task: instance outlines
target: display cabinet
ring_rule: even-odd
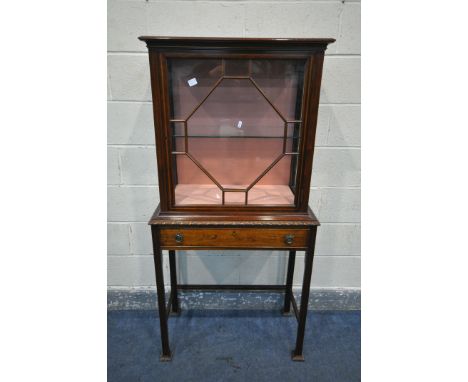
[[[324,51],[332,39],[277,39],[187,38],[143,36],[139,39],[146,42],[149,55],[158,169],[160,203],[149,223],[152,229],[163,351],[162,359],[170,359],[171,354],[168,341],[167,315],[180,312],[176,291],[183,289],[258,289],[277,290],[285,293],[284,313],[289,313],[291,302],[299,322],[298,337],[292,359],[301,360],[304,331],[316,230],[319,224],[308,204]],[[285,249],[290,252],[285,286],[226,286],[182,285],[177,282],[175,251],[179,249]],[[300,310],[296,305],[291,287],[296,249],[306,250],[306,265]],[[168,249],[171,273],[171,296],[166,307],[162,269],[161,249]]]

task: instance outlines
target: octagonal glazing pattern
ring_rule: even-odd
[[[283,60],[206,59],[194,60],[175,59],[175,63],[168,59],[169,76],[179,76],[170,80],[171,112],[171,126],[175,205],[294,205],[294,196],[301,130],[302,82],[305,62],[301,60]]]

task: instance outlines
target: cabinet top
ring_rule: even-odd
[[[165,48],[171,47],[178,48],[222,48],[235,48],[250,49],[269,48],[285,50],[307,49],[316,48],[326,49],[327,45],[336,41],[334,38],[245,38],[223,37],[180,37],[158,36],[141,36],[137,39],[146,42],[148,47]]]

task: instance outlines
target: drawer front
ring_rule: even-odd
[[[305,249],[307,246],[309,229],[302,229],[248,228],[193,228],[187,229],[167,228],[163,228],[160,235],[161,247],[168,249],[179,248],[200,248],[204,249],[211,248],[242,248],[279,249],[287,248],[296,249]]]

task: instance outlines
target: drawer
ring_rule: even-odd
[[[302,228],[281,229],[271,228],[192,228],[187,229],[183,228],[162,228],[160,235],[161,247],[165,249],[184,248],[199,248],[204,249],[213,248],[224,249],[233,248],[282,249],[286,248],[297,249],[303,249],[307,248],[309,230]]]

